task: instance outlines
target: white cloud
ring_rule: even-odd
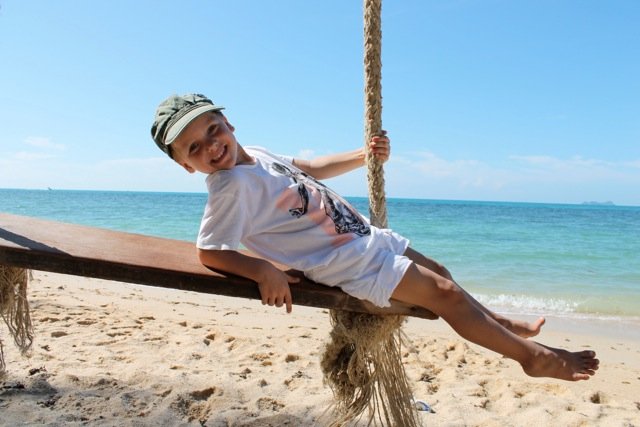
[[[570,182],[586,184],[593,182],[601,182],[608,181],[613,183],[619,181],[638,180],[637,171],[633,170],[633,162],[616,162],[597,159],[590,159],[579,156],[563,159],[550,156],[525,156],[515,155],[508,158],[515,162],[514,170],[519,172],[522,176],[530,179],[534,178],[543,182]]]
[[[385,165],[387,192],[391,197],[407,197],[475,200],[503,200],[526,201],[579,202],[585,200],[612,200],[625,204],[640,204],[638,189],[640,186],[640,161],[617,162],[573,156],[565,159],[547,155],[513,155],[508,158],[489,163],[474,159],[445,159],[431,152],[420,152],[401,155],[397,154]]]
[[[624,162],[623,161],[623,165],[628,166],[626,167],[636,168],[640,169],[640,159],[632,161]]]
[[[448,161],[438,157],[434,154],[430,152],[422,152],[416,154],[416,158],[408,162],[413,165],[412,166],[427,175],[438,177],[451,177],[458,176],[471,168],[478,167],[480,162],[473,160],[460,160]]]
[[[92,181],[96,182],[100,189],[159,191],[206,192],[205,175],[198,173],[190,174],[182,167],[165,156],[144,158],[126,158],[106,160],[91,166]]]
[[[535,155],[524,156],[518,155],[513,155],[508,157],[516,161],[520,161],[531,165],[538,166],[554,166],[558,161],[554,158],[549,156]]]
[[[64,150],[67,148],[63,144],[59,144],[53,143],[48,137],[28,136],[24,141],[25,144],[31,146],[39,148],[47,149],[60,150]]]
[[[528,155],[530,156],[512,155],[509,159],[524,163],[533,166],[535,166],[546,169],[565,169],[563,170],[582,168],[608,168],[615,167],[615,163],[594,159],[586,159],[580,156],[575,156],[568,159],[561,159],[550,156]]]
[[[151,191],[206,192],[203,174],[190,174],[174,162],[165,157],[116,159],[103,161],[96,163],[74,163],[61,156],[42,162],[28,160],[34,153],[24,153],[21,159],[10,158],[0,159],[0,186],[7,188],[44,188],[104,190]]]
[[[59,157],[58,152],[66,149],[65,145],[52,143],[49,138],[44,137],[28,136],[23,142],[24,144],[35,148],[33,149],[24,150],[12,153],[7,153],[7,157],[15,161],[24,162],[35,162],[43,160],[48,160]]]
[[[465,159],[447,160],[429,152],[412,153],[411,157],[395,156],[390,160],[388,168],[399,173],[411,179],[420,179],[426,183],[430,182],[447,183],[447,185],[459,188],[483,188],[498,189],[503,187],[509,178],[507,171],[493,167],[476,159]]]
[[[97,164],[97,167],[101,168],[120,167],[127,167],[131,170],[149,168],[157,168],[166,165],[172,165],[177,168],[180,168],[180,166],[166,157],[150,157],[148,158],[126,158],[105,160]]]
[[[14,153],[12,157],[16,160],[27,161],[41,160],[55,158],[56,156],[51,154],[39,152],[33,152],[22,151]]]

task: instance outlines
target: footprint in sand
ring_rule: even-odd
[[[203,343],[208,346],[209,346],[211,342],[215,340],[216,335],[215,333],[211,333],[207,335],[206,335],[204,339],[203,338]]]
[[[459,342],[457,343],[449,344],[445,350],[442,354],[443,360],[448,360],[450,359],[456,363],[458,367],[461,367],[467,363],[465,355],[471,348],[465,343]]]
[[[49,317],[45,317],[38,320],[41,322],[48,322],[53,323],[63,321],[67,321],[71,319],[71,317],[67,316],[66,317],[59,319],[61,318]]]
[[[284,404],[277,401],[277,400],[270,398],[265,397],[258,399],[257,404],[257,405],[260,410],[271,410],[275,412],[277,412],[284,408],[285,406]]]
[[[171,394],[172,390],[171,388],[163,390],[162,390],[155,393],[155,395],[161,398],[164,398]]]
[[[144,321],[154,320],[156,319],[152,316],[143,316],[141,317],[137,317],[139,318],[135,320],[135,323],[139,325],[142,325],[146,322]]]
[[[114,338],[120,336],[131,335],[131,333],[129,332],[109,332],[111,333],[107,333],[106,335],[112,338]]]
[[[236,348],[237,344],[236,338],[232,336],[229,337],[225,339],[225,343],[230,343],[230,344],[227,349],[229,351],[231,351]]]
[[[424,366],[425,370],[421,375],[418,381],[425,382],[427,383],[427,391],[431,394],[435,394],[439,389],[439,385],[436,380],[437,380],[437,376],[442,370],[442,368],[437,367],[429,363]],[[486,384],[481,381],[479,384],[482,388]]]
[[[118,341],[114,340],[107,340],[105,341],[100,341],[93,344],[93,345],[98,346],[108,346],[116,343]]]
[[[290,363],[296,361],[300,359],[300,356],[293,354],[288,354],[285,358],[285,362],[288,363]]]
[[[205,425],[212,409],[209,398],[213,396],[215,397],[224,395],[223,390],[215,387],[211,387],[206,389],[180,395],[171,403],[170,407],[187,418],[189,422],[196,420],[198,420],[201,425]]]
[[[256,353],[251,355],[250,358],[254,360],[254,361],[261,362],[262,367],[263,366],[270,366],[274,363],[269,359],[275,354],[271,352],[268,353]]]
[[[310,377],[302,372],[303,371],[297,371],[296,373],[291,376],[291,378],[285,380],[284,383],[288,388],[290,390],[296,389],[295,384],[295,380],[301,378],[310,379]]]
[[[602,404],[606,403],[606,397],[603,393],[598,391],[594,393],[589,397],[589,401],[592,403],[597,404]]]
[[[427,383],[427,391],[429,394],[433,394],[437,393],[440,388],[440,386],[435,381],[436,377],[433,376],[429,373],[424,372],[418,381],[423,381]]]
[[[222,396],[224,393],[222,389],[214,386],[198,391],[194,391],[188,394],[190,397],[196,400],[206,400],[210,397],[215,394],[217,396]]]
[[[242,379],[247,379],[249,375],[250,374],[252,373],[251,369],[247,368],[244,369],[244,370],[239,373],[232,373],[232,375],[236,375]]]
[[[489,399],[482,399],[479,404],[475,405],[476,407],[484,409],[489,410],[491,406],[491,400]]]

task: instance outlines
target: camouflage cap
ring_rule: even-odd
[[[203,95],[199,94],[187,94],[182,96],[172,95],[160,104],[157,109],[155,115],[155,119],[151,128],[151,134],[154,141],[159,148],[170,157],[172,157],[170,146],[189,123],[202,114],[208,111],[221,111],[224,107],[216,105],[209,99]]]

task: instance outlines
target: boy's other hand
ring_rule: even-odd
[[[279,307],[286,306],[287,313],[291,313],[292,309],[292,298],[289,285],[291,283],[298,283],[300,279],[285,273],[274,267],[266,273],[262,280],[258,281],[258,285],[261,295],[263,305],[267,305]]]
[[[372,155],[382,163],[386,162],[390,156],[390,141],[385,130],[382,130],[379,135],[373,136],[369,144],[369,153]]]

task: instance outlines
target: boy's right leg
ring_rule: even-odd
[[[515,334],[524,338],[528,338],[538,335],[545,322],[545,318],[541,317],[533,322],[529,322],[512,319],[507,318],[491,311],[466,292],[461,286],[460,288],[468,297],[475,304],[482,310],[503,326]],[[417,251],[409,247],[404,254],[415,263],[424,267],[447,279],[454,281],[452,276],[448,269],[441,264]]]
[[[529,376],[543,376],[575,381],[587,379],[594,374],[599,362],[592,351],[573,352],[547,347],[518,336],[501,325],[488,313],[480,308],[455,282],[438,275],[425,267],[412,264],[392,294],[392,298],[408,303],[419,305],[430,310],[444,319],[459,335],[468,340],[519,362]]]

